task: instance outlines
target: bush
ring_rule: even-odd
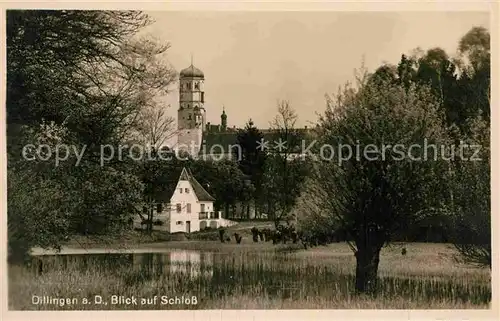
[[[153,225],[158,226],[163,226],[164,224],[164,222],[162,220],[158,219],[154,221]]]

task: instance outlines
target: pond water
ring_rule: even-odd
[[[91,269],[94,270],[120,274],[124,271],[161,275],[159,274],[181,274],[193,279],[199,277],[209,277],[213,276],[214,253],[188,250],[175,250],[176,249],[167,252],[153,253],[133,253],[119,254],[115,253],[91,254],[48,255],[35,257],[34,259],[34,265],[40,274],[52,270],[75,270],[83,271]]]

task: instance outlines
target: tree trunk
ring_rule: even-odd
[[[374,293],[376,289],[377,283],[377,278],[380,252],[381,248],[367,247],[363,248],[358,248],[358,251],[356,253],[356,271],[355,286],[356,292],[361,293]]]
[[[147,227],[149,236],[150,235],[152,235],[153,227],[153,215],[154,207],[152,204],[148,213],[148,222]]]

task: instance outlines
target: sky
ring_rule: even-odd
[[[171,45],[165,57],[178,72],[191,64],[191,54],[195,66],[205,73],[205,106],[208,123],[219,124],[223,104],[227,113],[229,126],[242,127],[251,118],[258,128],[268,128],[271,120],[276,114],[278,100],[288,100],[297,113],[299,126],[310,126],[326,108],[325,94],[334,94],[341,85],[354,80],[354,71],[363,64],[371,72],[384,63],[397,64],[402,54],[419,47],[425,50],[439,46],[452,56],[456,54],[458,40],[475,25],[489,28],[489,14],[480,12],[277,12],[260,12],[156,11],[147,13],[156,21],[143,32],[162,42],[167,42]],[[168,114],[176,117],[178,105],[178,87],[172,87],[172,91],[164,100],[165,106],[170,106]]]

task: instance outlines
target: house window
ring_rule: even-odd
[[[200,204],[200,210],[201,212],[205,212],[205,204]]]
[[[187,205],[187,213],[191,213],[191,205],[189,202]]]
[[[181,225],[184,223],[181,221],[177,221],[176,223],[177,225]]]
[[[179,188],[180,193],[184,192],[183,191],[183,189],[181,188]]]
[[[189,193],[189,189],[187,188],[185,188],[185,193]]]
[[[191,120],[192,119],[192,115],[190,113],[188,116],[188,120]]]
[[[157,213],[161,213],[163,211],[163,207],[161,203],[158,203],[157,206]]]
[[[177,203],[176,206],[177,213],[181,213],[182,208],[180,203]]]
[[[196,82],[195,85],[195,89],[199,90],[199,82]]]

